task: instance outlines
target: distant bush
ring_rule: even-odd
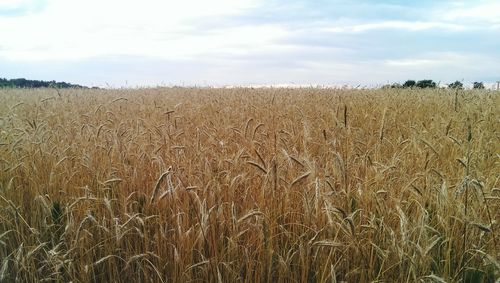
[[[10,79],[0,78],[0,88],[38,88],[46,87],[65,88],[87,88],[80,85],[63,82],[49,81],[33,80],[29,80],[24,78]]]
[[[396,89],[403,88],[403,86],[401,84],[397,83],[393,83],[391,84],[387,84],[382,86],[382,89]]]
[[[449,88],[454,89],[463,89],[463,83],[459,81],[456,81],[448,85]]]
[[[432,80],[421,80],[417,82],[415,86],[421,88],[436,88],[437,84]]]
[[[407,80],[403,85],[404,88],[411,88],[415,86],[416,84],[417,83],[413,80]]]
[[[387,89],[408,88],[435,88],[437,87],[437,83],[432,80],[428,79],[424,80],[420,80],[418,81],[412,80],[408,80],[403,83],[404,84],[397,83],[387,84],[382,86],[383,89]],[[460,81],[456,81],[447,85],[448,89],[464,89],[464,84]],[[474,82],[473,85],[473,89],[484,89],[485,87],[483,83],[484,82]],[[446,86],[442,86],[441,88],[446,88]]]
[[[473,85],[473,89],[483,89],[485,88],[483,82],[474,82]]]

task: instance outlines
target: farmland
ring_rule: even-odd
[[[500,275],[500,106],[500,94],[490,91],[391,89],[378,90],[294,89],[263,89],[158,88],[105,90],[79,89],[0,89],[0,282],[207,282],[420,282],[494,282]]]

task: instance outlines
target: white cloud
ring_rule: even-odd
[[[228,28],[214,32],[205,32],[201,30],[192,30],[191,22],[200,19],[215,19],[222,16],[237,14],[256,7],[261,4],[260,0],[245,0],[237,1],[225,0],[203,1],[191,0],[177,1],[145,0],[140,2],[129,0],[111,0],[107,1],[95,0],[79,1],[52,0],[42,12],[16,17],[0,18],[0,26],[5,27],[0,30],[0,38],[8,38],[9,42],[3,42],[0,57],[16,60],[78,59],[109,55],[130,55],[167,58],[187,57],[215,49],[250,49],[265,46],[274,38],[278,37],[285,31],[278,27],[267,25],[254,25],[241,28]]]
[[[500,23],[500,2],[496,1],[480,2],[470,1],[475,4],[448,9],[442,12],[441,16],[444,20],[458,22],[469,21],[473,22],[488,23]]]
[[[0,10],[5,9],[12,9],[20,7],[30,3],[31,2],[33,2],[29,0],[2,0],[0,3]]]
[[[414,67],[433,66],[438,66],[442,64],[443,62],[427,59],[401,59],[399,60],[386,60],[385,64],[389,66],[404,67]]]
[[[380,29],[400,29],[412,31],[417,31],[433,29],[440,29],[457,31],[466,29],[462,25],[437,22],[424,22],[418,21],[414,22],[406,21],[385,21],[381,22],[371,23],[357,25],[352,27],[353,32],[361,32]]]
[[[484,40],[487,35],[500,27],[497,3],[483,1],[471,7],[464,1],[441,10],[434,8],[424,15],[375,15],[369,22],[366,17],[356,17],[356,13],[321,18],[307,15],[319,7],[312,5],[299,5],[289,10],[275,10],[264,0],[215,0],[211,1],[193,0],[141,0],[0,0],[0,8],[13,7],[17,10],[27,11],[0,18],[0,72],[9,77],[25,77],[65,80],[85,84],[111,82],[119,86],[126,81],[139,85],[166,82],[178,82],[216,84],[255,83],[259,84],[294,83],[300,84],[319,83],[365,83],[428,77],[448,79],[484,76],[488,78],[500,72],[498,58],[494,49],[498,42],[492,34],[492,40]],[[477,32],[483,45],[473,49],[468,39]],[[401,40],[402,36],[412,37],[418,31],[430,35],[406,42]],[[433,42],[439,32],[448,33],[438,42]],[[289,12],[297,12],[297,19],[293,18]],[[239,23],[231,27],[230,21]],[[445,50],[450,52],[431,53]]]
[[[476,55],[472,54],[465,54],[450,52],[436,52],[432,53],[425,53],[420,55],[415,58],[409,58],[386,60],[385,63],[387,66],[398,67],[442,67],[454,65],[465,66],[463,65],[468,65],[475,60],[478,59]]]
[[[325,31],[336,33],[357,33],[366,32],[374,30],[395,29],[401,30],[416,31],[428,30],[433,29],[437,29],[455,31],[462,31],[467,29],[467,27],[463,25],[441,22],[410,21],[377,21],[379,22],[374,22],[358,24],[329,27],[322,29]]]

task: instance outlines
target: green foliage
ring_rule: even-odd
[[[485,88],[483,82],[474,82],[473,85],[473,89],[483,89]]]
[[[384,89],[399,88],[435,88],[437,87],[437,83],[432,80],[427,79],[425,80],[421,80],[417,81],[413,80],[408,80],[402,84],[396,83],[384,85],[382,88]],[[464,87],[463,83],[459,81],[455,81],[455,82],[449,84],[447,88],[454,89],[464,89]],[[484,82],[474,82],[473,84],[473,88],[476,89],[484,89],[485,87],[483,83]]]
[[[0,78],[0,88],[40,88],[44,87],[67,88],[87,88],[80,85],[72,84],[64,82],[49,81],[33,80],[23,79],[25,78],[10,79]]]
[[[449,88],[454,89],[463,89],[463,83],[459,81],[456,81],[448,85]]]
[[[421,80],[417,82],[415,86],[421,88],[436,88],[437,84],[432,80]]]
[[[387,84],[383,86],[382,85],[382,89],[399,89],[404,87],[399,83],[394,83],[392,84]]]
[[[414,80],[407,80],[403,85],[404,88],[410,88],[415,87],[416,83]]]

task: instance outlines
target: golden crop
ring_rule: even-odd
[[[488,91],[405,90],[263,89],[237,89],[158,88],[139,90],[0,90],[0,282],[238,282],[456,282],[464,279],[471,282],[494,282],[500,275],[500,188],[500,94]]]

